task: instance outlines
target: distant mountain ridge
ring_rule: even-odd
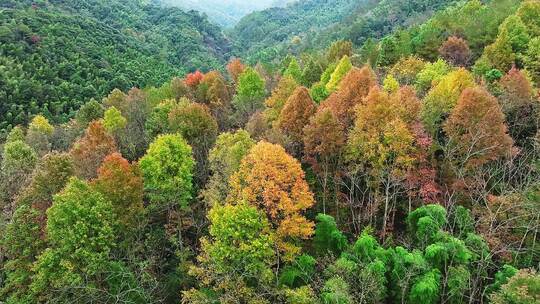
[[[186,9],[196,10],[207,14],[211,20],[224,27],[232,27],[241,20],[241,18],[250,13],[272,7],[282,7],[297,0],[258,0],[254,1],[236,0],[157,0],[166,5],[177,6]]]
[[[289,53],[298,53],[305,50],[326,48],[332,41],[343,39],[352,41],[357,46],[361,46],[367,38],[380,38],[398,28],[420,23],[424,21],[437,11],[459,1],[457,0],[305,0],[294,3],[283,8],[272,8],[252,13],[243,18],[230,33],[235,43],[236,51],[252,63],[259,61],[270,62]]]

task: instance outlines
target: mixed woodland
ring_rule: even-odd
[[[334,1],[309,0],[250,14],[226,33],[198,13],[135,0],[19,1],[3,0],[0,9],[0,198],[0,303],[13,304],[39,303],[348,304],[358,303],[533,304],[540,302],[540,0],[449,1],[429,0]]]

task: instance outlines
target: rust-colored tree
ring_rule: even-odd
[[[524,72],[514,67],[499,81],[501,92],[499,99],[503,112],[505,115],[510,134],[518,146],[522,147],[526,147],[532,144],[531,138],[535,136],[538,129],[538,119],[540,111],[540,103],[534,99],[534,92],[532,84]]]
[[[137,216],[143,209],[143,181],[142,176],[137,164],[131,164],[118,153],[112,153],[106,157],[98,170],[98,177],[92,182],[95,189],[101,193],[105,198],[111,202],[115,212],[121,224],[127,227],[133,224],[137,221]]]
[[[116,145],[112,136],[107,133],[102,123],[98,121],[93,121],[88,127],[85,133],[85,135],[74,144],[70,152],[74,162],[76,175],[82,178],[89,179],[95,178],[97,174],[97,170],[106,156],[117,151]]]
[[[229,62],[226,67],[227,70],[229,74],[235,83],[237,82],[239,77],[243,72],[245,70],[245,66],[241,61],[241,60],[237,58],[232,58]]]
[[[510,155],[513,145],[513,139],[508,135],[503,112],[498,103],[496,98],[491,95],[483,88],[479,87],[467,89],[463,92],[456,106],[444,126],[444,130],[448,137],[447,155],[457,161],[466,168],[474,168],[482,165],[488,162]]]
[[[231,105],[231,98],[225,78],[217,71],[212,71],[206,74],[205,74],[198,88],[197,93],[198,100],[208,105],[211,112],[217,120],[221,129],[225,129],[228,124],[228,120],[232,110]]]
[[[521,101],[530,99],[534,96],[533,86],[531,82],[523,71],[518,69],[514,66],[509,72],[500,79],[499,83],[505,94],[512,95],[517,99]]]
[[[343,79],[339,90],[333,94],[321,104],[321,108],[329,108],[340,122],[347,128],[352,125],[354,117],[354,109],[356,105],[363,103],[363,99],[367,96],[371,88],[378,85],[376,76],[372,70],[366,66],[361,69],[353,68]]]
[[[472,54],[467,42],[463,39],[455,36],[451,36],[443,44],[440,48],[439,52],[443,59],[452,64],[456,66],[466,66],[469,64]]]
[[[316,112],[316,106],[310,96],[307,88],[303,87],[298,87],[288,99],[281,112],[278,122],[278,126],[285,134],[289,136],[295,141],[301,141],[303,136],[303,127],[308,124],[310,117]]]
[[[192,89],[196,89],[196,88],[200,83],[202,80],[204,75],[198,69],[197,71],[187,74],[185,78],[185,84],[188,86]]]
[[[441,193],[440,187],[436,181],[436,170],[431,160],[431,151],[433,140],[420,121],[421,108],[422,104],[412,87],[405,86],[401,88],[394,94],[390,96],[393,101],[398,116],[407,124],[410,131],[414,138],[415,153],[411,156],[415,159],[415,165],[409,169],[406,175],[406,185],[408,194],[411,198],[408,210],[411,211],[415,207],[419,207],[423,202],[434,203],[441,201],[439,197]]]
[[[238,172],[231,177],[231,189],[227,202],[234,203],[247,202],[256,206],[265,212],[276,230],[278,248],[284,255],[284,259],[290,260],[300,253],[299,241],[308,238],[312,235],[314,224],[302,214],[314,204],[313,195],[310,191],[303,171],[299,162],[285,152],[283,147],[266,142],[261,142],[252,148],[249,154],[243,159]]]
[[[416,165],[407,173],[406,182],[407,191],[410,198],[408,211],[410,212],[414,207],[418,207],[423,203],[437,203],[441,201],[441,188],[437,181],[437,172],[436,167],[432,162],[432,156],[430,152],[433,142],[433,140],[424,127],[421,122],[417,121],[410,126],[415,140],[415,144],[418,148],[413,156],[416,160]]]
[[[404,86],[399,89],[396,93],[390,95],[391,102],[395,105],[396,114],[408,124],[416,122],[420,119],[420,116],[422,104],[417,96],[415,91],[412,87],[408,86]]]
[[[345,142],[345,133],[342,126],[338,121],[330,109],[321,109],[311,118],[309,124],[304,129],[304,137],[305,153],[307,158],[316,157],[328,158],[339,154]]]
[[[317,176],[322,189],[322,212],[327,214],[327,203],[330,190],[334,184],[334,200],[337,205],[337,172],[340,165],[342,150],[345,144],[346,136],[343,127],[329,109],[321,109],[310,119],[309,124],[304,127],[304,160],[311,165]]]

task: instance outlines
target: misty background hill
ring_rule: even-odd
[[[220,25],[226,27],[231,27],[240,21],[241,18],[252,12],[272,7],[282,7],[297,0],[258,0],[254,1],[236,0],[162,0],[161,2],[166,5],[177,6],[186,9],[196,10],[207,14],[210,19]]]

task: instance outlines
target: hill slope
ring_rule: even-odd
[[[0,75],[0,129],[4,130],[26,121],[29,116],[41,112],[55,120],[63,120],[81,105],[91,98],[100,98],[115,88],[127,89],[133,86],[143,86],[160,84],[172,76],[196,69],[206,70],[221,67],[226,58],[229,44],[222,34],[221,29],[196,12],[185,12],[177,8],[163,8],[138,1],[107,1],[97,0],[75,1],[42,1],[35,4],[30,1],[9,1],[2,3],[0,10],[0,65],[3,71]]]
[[[253,13],[243,18],[235,27],[230,34],[235,42],[237,52],[245,57],[251,57],[253,61],[260,60],[266,60],[269,58],[275,58],[278,52],[284,53],[284,49],[289,46],[291,39],[295,36],[308,36],[320,31],[338,22],[347,16],[353,10],[361,4],[365,4],[366,0],[359,1],[353,0],[308,0],[298,2],[284,8],[273,8]]]
[[[336,39],[350,39],[357,45],[361,45],[366,38],[373,37],[381,37],[395,29],[424,21],[435,12],[455,2],[444,0],[415,0],[411,1],[369,0],[356,1],[352,0],[306,0],[289,6],[285,8],[273,8],[251,14],[243,18],[231,33],[236,43],[236,51],[254,62],[259,60],[270,61],[289,52],[297,52],[308,49],[322,49]]]

